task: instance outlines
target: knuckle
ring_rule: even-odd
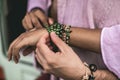
[[[41,41],[43,40],[39,39],[38,43],[35,45],[40,48],[41,47],[40,44],[41,46]]]
[[[25,18],[23,18],[22,21],[22,23],[25,23]]]
[[[27,43],[28,39],[26,37],[22,39],[24,40],[23,41]]]
[[[22,24],[25,28],[26,23],[25,25],[25,20],[22,20]]]
[[[47,23],[47,18],[46,17],[42,17],[41,19],[43,23]]]
[[[20,47],[16,46],[15,45],[14,50],[16,50]]]
[[[16,52],[19,48],[20,47],[16,46],[13,48],[14,52]]]
[[[19,46],[23,45],[21,46],[26,45],[30,42],[29,41],[28,38],[24,37],[21,42]]]
[[[21,37],[25,35],[25,33],[21,33],[19,37]]]
[[[43,67],[45,72],[48,73],[52,70],[47,66],[45,66]]]
[[[40,45],[40,43],[39,41],[36,45],[36,47],[38,47],[39,49]]]
[[[24,19],[22,19],[22,23],[24,26]]]
[[[40,11],[41,10],[37,9],[34,11],[36,14],[40,13]]]
[[[51,66],[55,64],[55,62],[53,58],[52,59],[50,58],[47,59],[47,64]]]
[[[36,19],[33,19],[33,23],[34,25],[38,25],[38,23]]]

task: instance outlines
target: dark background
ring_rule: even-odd
[[[7,32],[8,36],[7,34],[8,38],[8,43],[10,44],[16,37],[20,35],[20,33],[24,32],[25,31],[23,27],[22,28],[22,23],[21,22],[23,18],[25,15],[27,7],[27,0],[7,0],[7,3],[8,13],[6,17],[6,18],[7,25],[6,23],[7,27],[8,34]],[[0,66],[0,80],[6,80],[5,77],[3,68]]]
[[[26,12],[27,6],[27,0],[7,0],[8,13],[7,18],[7,22],[8,36],[8,43],[10,44],[16,37],[20,35],[20,33],[24,32],[25,31],[23,27],[22,26],[22,20],[24,17]]]

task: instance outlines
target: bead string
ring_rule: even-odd
[[[70,30],[71,26],[62,25],[58,23],[55,23],[49,26],[46,26],[46,28],[49,33],[53,32],[57,33],[55,34],[59,36],[58,37],[62,39],[66,44],[69,44],[70,36],[71,31]],[[52,41],[51,44],[53,47],[53,51],[57,52],[58,50],[58,49],[53,43]]]
[[[91,64],[89,65],[85,62],[84,61],[84,65],[90,69],[91,73],[89,76],[86,71],[85,76],[84,75],[82,80],[95,80],[95,78],[93,72],[95,72],[97,70],[97,66],[95,64]]]

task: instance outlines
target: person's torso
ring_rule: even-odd
[[[97,28],[110,27],[114,25],[120,24],[120,15],[119,17],[120,12],[119,7],[120,9],[120,0],[57,0],[57,5],[53,7],[57,7],[55,8],[54,8],[56,12],[58,22],[62,24],[69,25],[76,27],[90,28],[93,29]],[[93,63],[91,64],[96,64],[99,69],[106,69],[106,65],[105,67],[102,57],[102,55],[101,54],[97,54],[89,51],[83,50],[79,49],[81,48],[75,48],[75,47],[73,48],[75,52],[79,55],[82,60],[90,64]],[[75,34],[78,35],[80,34]]]

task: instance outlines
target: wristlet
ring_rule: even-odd
[[[68,26],[57,23],[55,23],[49,26],[46,26],[46,28],[50,35],[51,32],[55,32],[57,34],[55,35],[59,35],[57,36],[62,39],[66,44],[69,44],[70,36],[71,31],[70,30],[71,26]],[[51,40],[51,44],[53,47],[53,51],[56,52],[58,51],[58,48],[54,45],[52,41]]]
[[[84,65],[89,68],[89,69],[91,72],[91,74],[89,76],[86,71],[85,76],[83,76],[82,80],[95,80],[95,78],[93,72],[95,72],[97,70],[97,66],[94,64],[92,64],[88,65],[88,64],[84,62]]]

